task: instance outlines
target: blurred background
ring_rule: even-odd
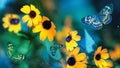
[[[97,47],[97,46],[101,45],[106,48],[109,49],[113,49],[114,46],[118,44],[120,44],[120,0],[1,0],[0,3],[0,68],[62,68],[63,64],[62,65],[62,60],[65,59],[65,54],[59,50],[58,49],[55,56],[53,56],[51,55],[50,48],[53,44],[53,42],[48,42],[47,40],[43,42],[39,41],[38,36],[36,36],[34,42],[32,42],[29,40],[16,35],[16,34],[8,32],[8,30],[3,28],[2,23],[3,25],[2,19],[5,15],[7,13],[14,13],[19,15],[21,19],[24,14],[20,11],[20,8],[24,5],[28,5],[32,4],[36,6],[41,12],[42,17],[43,15],[48,17],[53,21],[57,28],[55,29],[58,31],[63,29],[64,23],[69,22],[71,22],[72,29],[78,31],[80,36],[81,36],[81,41],[77,42],[79,43],[79,47],[81,47],[81,51],[86,52],[88,55],[93,53]],[[92,15],[97,13],[106,5],[110,4],[112,3],[114,7],[113,10],[112,17],[112,21],[110,24],[106,25],[100,30],[94,30],[83,24],[81,20],[84,17],[88,15]],[[10,54],[14,54],[10,58],[7,54],[8,50],[8,42],[12,43],[15,51]],[[19,55],[20,54],[24,55],[24,59],[14,60],[13,58],[17,56],[15,55]],[[22,25],[22,31],[26,32],[28,29],[26,25],[26,24],[21,23]],[[116,61],[117,64],[113,67],[117,68],[120,68],[120,61]],[[68,21],[65,20],[69,17]]]

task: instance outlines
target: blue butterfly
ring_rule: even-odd
[[[50,47],[50,50],[53,56],[55,56],[57,50],[63,47],[63,45],[58,43],[54,43],[54,45]]]
[[[96,30],[98,30],[102,28],[104,24],[105,25],[109,24],[112,20],[112,16],[111,15],[113,11],[113,4],[108,4],[110,5],[105,6],[99,13],[95,15],[91,15],[87,16],[82,19],[82,22],[90,26]]]

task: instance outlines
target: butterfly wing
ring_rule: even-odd
[[[113,10],[113,4],[110,4],[106,6],[100,11],[101,12],[97,15],[99,15],[99,18],[102,23],[106,25],[107,24],[109,24],[112,20],[112,16],[109,14],[112,14]]]
[[[82,19],[82,22],[87,25],[91,25],[92,24],[95,17],[95,15],[91,16],[87,16]]]
[[[93,29],[98,30],[102,28],[103,26],[103,25],[99,19],[98,15],[92,15],[90,16],[86,16],[86,17],[82,19],[82,22],[86,24],[87,25],[91,26]]]
[[[100,11],[99,15],[100,14],[104,15],[108,15],[112,14],[113,10],[113,4],[110,4],[106,6]]]
[[[110,4],[106,6],[100,11],[100,13],[96,15],[87,16],[82,19],[82,22],[90,26],[92,26],[92,28],[95,28],[93,29],[98,30],[102,28],[104,23],[104,25],[105,25],[110,23],[112,20],[112,16],[109,14],[112,14],[113,10],[113,4]]]
[[[107,24],[111,23],[112,19],[112,16],[110,15],[105,16],[107,15],[99,15],[99,19],[102,23],[106,25]]]
[[[50,50],[53,56],[55,56],[57,50],[61,48],[62,46],[63,48],[63,45],[58,43],[55,43],[54,45],[50,47]]]
[[[95,30],[100,30],[103,26],[103,25],[98,16],[97,15],[93,21],[92,26]]]

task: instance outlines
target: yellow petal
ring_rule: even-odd
[[[107,66],[107,61],[103,60],[101,60],[101,64],[104,66]]]
[[[6,14],[5,17],[9,19],[11,16],[11,14]]]
[[[29,20],[29,16],[28,15],[25,15],[24,17],[23,15],[22,22],[27,22]]]
[[[108,52],[107,49],[102,49],[102,53],[107,53]]]
[[[40,34],[40,40],[44,41],[46,39],[47,35],[47,31],[42,31]]]
[[[38,25],[34,27],[32,31],[34,32],[32,33],[36,33],[41,31],[41,27]]]
[[[87,65],[83,63],[79,62],[76,62],[75,67],[76,68],[87,68]]]
[[[109,58],[109,54],[107,53],[105,54],[101,54],[101,58],[104,59],[105,59]]]
[[[73,40],[70,41],[71,45],[71,46],[76,47],[79,45]]]
[[[103,64],[98,64],[98,66],[99,68],[103,68],[105,67],[101,65]]]
[[[31,10],[35,10],[36,9],[35,6],[31,4],[30,6]]]
[[[77,35],[78,36],[74,36],[73,38],[75,41],[79,41],[81,38],[81,37]]]
[[[100,46],[98,47],[96,52],[101,52],[102,46]]]
[[[10,28],[7,30],[10,32],[12,32],[12,29]]]
[[[73,54],[77,55],[79,53],[80,49],[81,48],[77,47],[73,50]]]
[[[77,47],[76,48],[72,50],[69,54],[71,56],[72,55],[77,56],[79,52],[80,48],[78,47]],[[72,48],[73,48],[73,47],[72,46]]]
[[[41,23],[42,22],[42,18],[41,15],[37,15],[36,18],[37,21]]]
[[[9,19],[10,21],[11,14],[6,14],[5,17],[2,18],[2,21],[5,22],[9,23]]]
[[[68,46],[72,49],[69,50],[71,51],[76,47],[79,45],[73,40],[72,40],[69,42],[70,46]]]
[[[74,48],[73,47],[69,47],[69,51],[72,51]]]
[[[20,31],[16,29],[15,31],[14,29],[14,33],[18,33]]]
[[[34,10],[38,16],[40,14],[40,12],[37,8]]]
[[[112,67],[112,63],[110,62],[108,62],[104,60],[101,61],[101,62],[104,67],[110,67],[111,68]]]
[[[105,62],[105,60],[102,64],[102,67],[100,68],[111,68],[113,65],[111,61]]]
[[[14,28],[13,29],[12,25],[10,25],[8,31],[12,32]]]
[[[34,18],[36,19],[31,20],[33,21],[33,25],[35,26],[38,25],[38,19]]]
[[[113,67],[113,63],[110,61],[108,62],[107,63],[108,68],[109,67]]]
[[[30,4],[31,10],[35,11],[38,16],[40,14],[40,12],[35,6],[31,4],[31,6]]]
[[[30,12],[30,7],[28,5],[24,5],[20,10],[24,13],[29,14]]]
[[[21,27],[20,22],[19,24],[14,26],[14,33],[18,33],[21,29]]]
[[[86,59],[81,62],[87,64],[87,57]]]
[[[71,32],[72,36],[76,36],[78,32],[77,31],[73,31]]]
[[[67,68],[74,68],[74,66],[71,66],[67,64]]]
[[[6,28],[10,25],[7,23],[3,23],[3,27]]]
[[[11,23],[9,21],[9,17],[5,16],[7,17],[5,17],[1,20],[7,24]]]
[[[67,51],[69,50],[69,45],[70,47],[69,43],[65,42]]]
[[[73,50],[73,46],[71,46],[71,44],[67,42],[66,43],[66,47],[67,51],[72,51]]]
[[[84,53],[80,53],[80,55],[79,53],[77,57],[76,55],[76,60],[79,61],[84,61],[86,58],[86,54]]]
[[[49,32],[48,37],[49,41],[53,41],[54,37],[56,33],[56,30],[54,29],[50,29]]]
[[[105,63],[105,60],[101,59],[99,61],[95,60],[94,59],[96,66],[98,66],[99,68],[103,68],[103,63]]]
[[[19,16],[16,14],[12,14],[12,18],[17,18],[18,20]]]
[[[27,25],[28,27],[32,27],[32,20],[29,20]]]
[[[52,35],[50,36],[49,34],[48,39],[49,41],[53,41],[53,36]]]

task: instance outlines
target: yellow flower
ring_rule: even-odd
[[[64,43],[66,36],[71,30],[69,30],[66,26],[65,29],[64,27],[62,31],[58,31],[56,34],[56,37],[57,41],[61,43],[62,45]],[[67,31],[67,29],[68,29],[68,30]]]
[[[72,28],[68,27],[65,26],[62,31],[58,31],[56,34],[56,37],[58,42],[62,42],[65,41],[65,38],[67,34],[72,30],[70,29]]]
[[[77,42],[75,41],[79,41],[81,37],[78,35],[77,36],[78,32],[76,31],[72,31],[68,33],[66,37],[65,44],[66,42],[66,49],[71,51],[72,49],[73,51],[73,48],[78,46]]]
[[[109,54],[107,53],[107,49],[102,49],[102,46],[98,47],[98,48],[94,54],[94,59],[96,66],[98,66],[100,68],[111,68],[112,67],[112,63],[109,61],[105,61],[109,58]]]
[[[6,14],[4,18],[2,19],[4,23],[3,22],[3,27],[6,28],[8,28],[8,31],[12,32],[13,30],[14,33],[18,33],[21,29],[21,26],[19,16],[16,14]]]
[[[27,22],[28,20],[28,25],[27,23],[28,27],[36,26],[38,23],[38,21],[41,21],[41,17],[40,14],[39,16],[40,12],[35,6],[31,4],[30,6],[28,5],[24,5],[20,10],[27,15],[23,16],[22,21],[23,22]]]
[[[49,41],[53,41],[54,37],[56,33],[55,27],[56,28],[53,22],[50,21],[49,18],[48,18],[44,16],[42,18],[42,22],[41,22],[33,28],[33,32],[36,33],[36,32],[40,32],[40,38],[42,41],[46,39],[47,36]]]
[[[80,48],[77,47],[75,49],[69,53],[67,58],[67,68],[86,68],[87,66],[86,64],[87,64],[87,57],[85,53],[79,53],[80,50]],[[79,54],[78,53],[79,53]]]
[[[110,51],[110,57],[112,60],[116,60],[120,58],[120,45],[119,45],[115,46],[115,47],[114,51]]]

